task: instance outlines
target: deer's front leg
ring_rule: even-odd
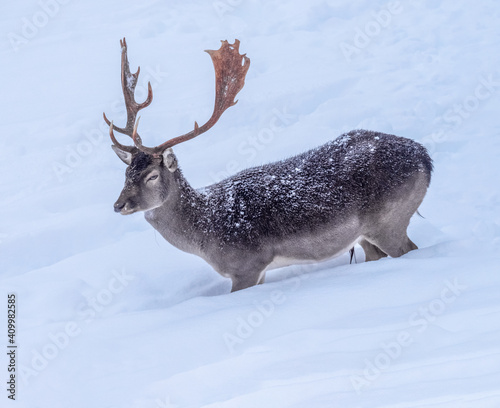
[[[264,277],[265,273],[264,270],[257,270],[259,271],[254,271],[243,274],[238,273],[230,276],[232,281],[232,288],[231,292],[233,292],[251,287],[264,282]]]
[[[224,253],[219,259],[220,262],[214,262],[216,269],[222,276],[229,277],[232,281],[232,292],[248,288],[264,282],[265,272],[268,265],[272,262],[273,258],[272,248],[269,246],[258,251],[238,250]]]
[[[232,287],[231,292],[233,292],[244,289],[248,288],[257,284],[257,280],[253,279],[246,279],[243,277],[231,277],[232,281]]]

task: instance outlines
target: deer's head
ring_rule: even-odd
[[[128,166],[125,173],[125,185],[118,199],[114,205],[114,210],[124,215],[130,214],[140,211],[145,211],[156,208],[164,204],[173,189],[175,189],[175,181],[173,174],[177,169],[177,160],[171,148],[165,150],[161,156],[154,156],[140,151],[133,155],[127,152],[122,151],[117,146],[112,146],[114,150],[117,154]]]
[[[130,72],[127,54],[127,45],[125,39],[119,41],[122,49],[121,66],[121,79],[127,114],[127,122],[125,128],[116,127],[103,113],[104,119],[109,126],[109,134],[113,143],[112,148],[121,160],[127,165],[125,186],[114,206],[115,211],[125,215],[140,211],[146,211],[163,205],[173,189],[177,167],[177,161],[171,147],[178,144],[191,139],[209,130],[218,120],[225,110],[237,103],[234,99],[236,95],[243,87],[246,74],[251,61],[244,55],[239,55],[239,40],[232,45],[223,40],[219,51],[207,50],[212,59],[216,76],[216,90],[214,110],[212,116],[204,125],[200,126],[195,122],[193,131],[171,139],[155,147],[145,147],[137,131],[140,118],[136,120],[138,111],[148,106],[153,100],[152,86],[148,82],[148,95],[146,101],[140,104],[135,101],[134,93],[140,71],[140,67],[134,75]],[[134,142],[133,146],[121,145],[114,136],[114,131],[130,136]]]

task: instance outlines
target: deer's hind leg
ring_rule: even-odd
[[[395,193],[392,198],[387,200],[378,212],[372,215],[372,223],[368,231],[364,234],[364,238],[371,244],[376,247],[384,253],[392,257],[398,257],[403,255],[410,251],[418,248],[407,235],[407,230],[411,217],[415,214],[423,199],[427,190],[428,180],[425,175],[418,173]],[[367,246],[369,252],[374,252],[373,247]]]
[[[362,247],[368,251],[367,258],[376,257],[384,253],[392,257],[398,257],[403,255],[410,251],[419,248],[410,239],[407,234],[407,229],[411,216],[409,212],[397,214],[393,212],[390,216],[385,218],[381,217],[375,228],[364,236],[365,240],[370,244]]]
[[[387,256],[388,255],[375,245],[371,243],[365,239],[362,239],[359,243],[360,245],[363,249],[365,253],[365,261],[374,261]]]
[[[417,245],[413,243],[407,235],[405,230],[404,234],[395,235],[391,232],[387,233],[382,232],[376,236],[368,238],[370,242],[371,248],[369,250],[370,256],[367,252],[367,260],[376,260],[374,259],[368,259],[374,251],[373,247],[375,248],[375,252],[381,253],[393,257],[398,257],[403,255],[414,249],[418,249]],[[375,258],[379,260],[382,256]],[[362,245],[363,249],[366,248]]]

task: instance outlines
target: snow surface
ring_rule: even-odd
[[[500,407],[500,193],[499,189],[500,111],[500,4],[495,0],[416,0],[394,3],[377,0],[269,1],[260,0],[172,1],[28,1],[3,3],[1,17],[2,139],[0,151],[0,295],[6,308],[9,292],[18,293],[18,386],[15,404],[7,399],[6,312],[0,313],[0,406],[65,408],[260,407],[440,407]],[[210,184],[244,168],[288,157],[322,144],[351,129],[364,128],[412,138],[428,146],[435,165],[431,186],[420,210],[426,219],[414,217],[408,233],[420,248],[400,258],[364,263],[361,248],[356,248],[357,264],[348,265],[348,254],[324,264],[284,268],[270,273],[266,284],[229,295],[230,284],[199,258],[180,252],[164,241],[139,214],[123,217],[112,212],[124,179],[124,165],[111,150],[102,111],[119,126],[126,122],[121,93],[119,38],[127,37],[132,72],[141,64],[136,100],[144,100],[149,79],[155,92],[153,104],[142,113],[141,134],[149,146],[190,130],[194,121],[210,117],[213,98],[213,73],[210,58],[202,50],[219,48],[219,40],[238,38],[252,63],[237,105],[226,112],[214,129],[196,140],[174,148],[181,167],[195,188]]]

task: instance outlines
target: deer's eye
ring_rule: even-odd
[[[153,175],[147,179],[147,182],[155,180],[159,177],[158,176],[157,174],[155,175]]]

